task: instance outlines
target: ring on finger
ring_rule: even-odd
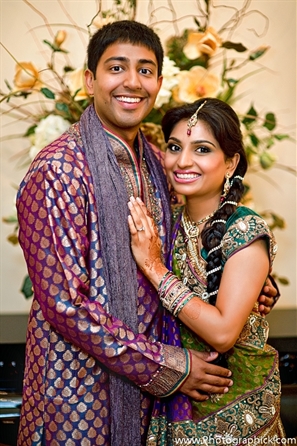
[[[138,229],[139,228],[136,228],[138,232],[144,231],[145,229],[143,226],[142,227]]]

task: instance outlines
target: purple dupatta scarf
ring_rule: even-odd
[[[127,204],[129,199],[124,181],[115,155],[105,131],[97,115],[93,105],[90,105],[81,116],[80,128],[83,145],[93,180],[98,216],[99,233],[104,272],[104,279],[106,286],[110,313],[131,327],[134,332],[138,334],[137,295],[138,286],[137,277],[137,268],[132,256],[130,245],[130,236],[127,219],[129,213]],[[141,442],[140,438],[140,389],[127,379],[119,375],[110,373],[110,403],[111,425],[111,446],[140,446]],[[141,134],[143,145],[144,154],[153,183],[160,194],[167,237],[167,249],[170,244],[170,203],[167,182],[163,169],[143,135]]]

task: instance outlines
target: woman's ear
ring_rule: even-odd
[[[234,173],[240,160],[240,155],[241,154],[237,153],[231,158],[229,158],[226,160],[226,164],[227,170],[230,174],[230,178]]]

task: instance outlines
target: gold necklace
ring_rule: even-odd
[[[189,238],[198,238],[200,234],[200,230],[198,226],[208,221],[214,215],[216,211],[214,211],[210,214],[195,222],[192,221],[189,216],[186,210],[186,209],[183,210],[182,219],[185,231]]]
[[[201,256],[199,247],[198,247],[200,231],[198,226],[207,221],[214,215],[215,211],[207,216],[196,222],[192,222],[189,217],[185,209],[184,208],[182,215],[181,221],[186,235],[185,241],[187,254],[190,261],[199,277],[201,277],[205,282],[207,278],[206,273],[206,264],[205,260]]]

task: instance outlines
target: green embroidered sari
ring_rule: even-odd
[[[277,439],[285,437],[280,418],[280,404],[281,386],[278,367],[278,352],[266,343],[269,331],[268,322],[259,313],[256,304],[248,318],[236,343],[226,354],[228,367],[232,372],[233,385],[227,394],[213,396],[205,402],[190,401],[190,410],[184,396],[178,394],[169,400],[156,402],[152,418],[147,444],[151,446],[155,445],[166,446],[180,444],[247,444],[247,438],[265,438],[274,439],[277,445]],[[250,209],[240,206],[227,222],[227,231],[222,240],[223,266],[229,257],[259,238],[264,238],[267,242],[271,266],[277,249],[274,237],[264,220]],[[172,254],[172,271],[201,297],[206,290],[206,276],[201,267],[207,256],[205,249],[202,250],[198,268],[190,261],[185,240],[185,236],[179,216],[175,226]],[[181,338],[184,347],[200,351],[211,350],[209,346],[187,327],[181,324]]]

